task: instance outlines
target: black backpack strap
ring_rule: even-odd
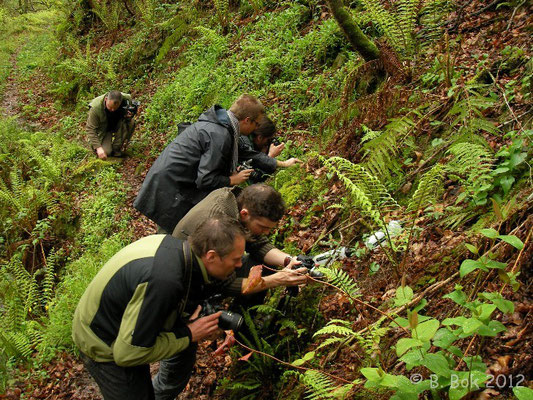
[[[184,241],[182,245],[183,249],[184,258],[185,264],[185,275],[184,273],[186,289],[185,294],[178,311],[178,317],[180,317],[184,311],[187,303],[191,284],[192,272],[192,251],[188,242],[189,241]]]

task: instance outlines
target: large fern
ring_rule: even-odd
[[[363,216],[368,218],[374,223],[379,226],[383,226],[383,216],[390,211],[398,209],[398,205],[388,192],[381,182],[361,165],[355,164],[341,157],[332,157],[327,159],[323,157],[319,156],[319,158],[330,172],[336,173],[338,177],[344,184],[349,191],[355,205]]]

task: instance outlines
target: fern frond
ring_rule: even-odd
[[[360,296],[356,281],[352,278],[344,271],[340,269],[323,268],[319,268],[319,271],[324,274],[331,284],[335,286],[344,292],[349,295],[349,301],[353,303],[353,298],[356,298]]]
[[[386,37],[388,42],[397,50],[402,50],[405,41],[396,16],[385,9],[379,0],[361,0],[361,4],[363,4],[365,11],[370,15],[372,20],[377,26],[379,31]]]
[[[400,166],[397,160],[401,150],[407,139],[415,127],[415,122],[410,118],[406,116],[392,120],[382,133],[366,143],[362,146],[363,154],[364,166],[375,176],[380,178],[381,181],[386,181],[390,179],[393,174],[398,175],[402,174]]]
[[[350,336],[354,335],[354,331],[350,328],[349,328],[342,326],[332,324],[332,325],[328,324],[328,325],[315,332],[313,336],[314,337],[322,335],[328,335],[333,334],[341,336]]]
[[[444,174],[447,170],[445,165],[441,164],[436,164],[426,173],[422,177],[415,192],[409,201],[407,208],[407,213],[412,213],[425,208],[430,204],[434,204],[439,195],[442,191],[442,185]]]
[[[350,192],[355,204],[363,216],[368,217],[375,222],[378,226],[382,226],[383,224],[381,215],[398,208],[398,205],[378,179],[360,165],[351,163],[350,161],[340,157],[332,157],[328,159],[319,156],[319,158],[330,172],[334,172],[344,184]]]
[[[317,350],[317,351],[325,347],[329,346],[333,344],[344,342],[346,339],[347,338],[339,337],[330,337],[320,343],[315,350]]]

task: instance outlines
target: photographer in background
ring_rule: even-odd
[[[258,127],[247,137],[242,135],[239,139],[239,162],[245,168],[249,167],[255,170],[250,176],[249,182],[256,183],[263,181],[278,168],[283,168],[303,163],[297,158],[291,158],[285,161],[280,161],[275,158],[281,153],[284,148],[284,143],[274,143],[274,136],[276,132],[275,124],[268,117],[264,116],[258,121]],[[250,160],[250,165],[247,164]]]
[[[198,318],[201,304],[213,295],[224,291],[223,283],[236,269],[241,267],[245,244],[245,234],[240,223],[223,216],[205,219],[185,242],[169,235],[154,235],[143,238],[122,249],[105,264],[89,285],[80,300],[74,315],[72,334],[74,342],[80,350],[84,365],[97,382],[105,400],[125,400],[174,399],[185,387],[191,375],[195,360],[198,341],[205,339],[214,339],[222,333],[218,325],[224,315],[221,311]],[[151,382],[149,363],[161,360],[158,373]]]
[[[285,206],[280,193],[270,186],[263,184],[254,184],[242,189],[238,187],[234,188],[223,188],[214,191],[189,211],[181,220],[174,229],[173,236],[184,240],[195,230],[197,226],[207,219],[214,216],[226,216],[240,223],[246,229],[246,250],[248,254],[243,259],[243,267],[239,270],[226,281],[228,294],[239,296],[246,284],[250,268],[255,265],[262,264],[277,268],[287,267],[275,273],[265,270],[264,285],[259,293],[238,297],[236,300],[238,304],[246,305],[262,303],[266,289],[281,286],[295,286],[304,284],[308,281],[305,275],[308,269],[299,267],[301,263],[286,253],[276,248],[271,244],[266,236],[275,228],[285,212]]]
[[[122,157],[135,128],[135,122],[133,118],[137,112],[139,103],[131,99],[131,95],[115,90],[113,90],[108,93],[100,96],[92,100],[89,105],[89,111],[86,125],[86,129],[91,146],[99,158],[104,160],[111,156],[118,157]]]

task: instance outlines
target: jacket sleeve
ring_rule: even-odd
[[[202,135],[202,142],[203,152],[199,161],[196,183],[197,189],[204,189],[213,190],[230,185],[230,177],[223,174],[229,173],[232,153],[231,144],[231,138],[229,134],[217,132],[210,134],[204,131],[198,133]]]
[[[261,236],[257,236],[251,239],[246,241],[246,250],[251,256],[257,260],[263,261],[267,253],[271,250],[275,248],[270,242],[266,236],[262,235]]]
[[[189,346],[191,339],[191,334],[189,329],[176,313],[177,305],[182,296],[181,291],[171,284],[161,280],[140,284],[136,290],[124,312],[117,337],[112,346],[114,360],[117,365],[126,367],[146,364],[170,357],[184,350]],[[171,321],[172,316],[177,318],[169,329],[164,328]]]
[[[86,125],[86,129],[91,147],[95,149],[102,146],[98,134],[102,128],[97,113],[95,109],[91,107],[89,110],[88,117]]]
[[[260,169],[266,173],[271,174],[276,170],[277,164],[276,159],[271,157],[264,153],[256,150],[250,145],[249,139],[241,136],[239,139],[239,144],[238,148],[239,156],[239,162],[242,162],[251,159],[253,167]]]

